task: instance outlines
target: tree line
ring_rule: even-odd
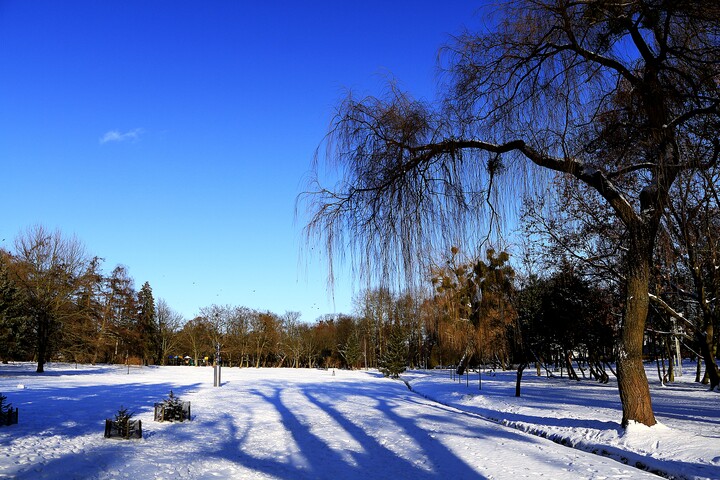
[[[160,362],[169,347],[167,340],[180,324],[181,317],[171,310],[164,301],[155,302],[151,287],[146,281],[137,292],[125,266],[116,266],[109,275],[102,274],[102,258],[88,255],[78,238],[64,236],[59,230],[51,231],[42,226],[34,226],[17,235],[12,252],[0,249],[0,361],[17,360],[33,360],[37,362],[37,372],[43,372],[45,363],[51,360],[94,363],[123,363],[129,361],[145,364]]]
[[[536,251],[526,251],[525,261],[543,262],[543,274],[518,275],[507,252],[488,249],[483,258],[468,256],[454,246],[428,269],[426,288],[396,293],[384,287],[365,290],[356,297],[353,314],[326,314],[310,322],[302,321],[300,312],[273,313],[241,306],[213,305],[201,308],[196,318],[186,321],[163,300],[155,301],[149,282],[136,291],[126,268],[117,265],[108,276],[100,273],[101,259],[87,256],[78,240],[34,226],[17,237],[14,252],[0,252],[0,360],[36,360],[40,372],[48,360],[90,363],[183,364],[199,365],[214,361],[218,346],[224,365],[246,367],[386,368],[391,375],[405,368],[453,367],[461,374],[469,367],[521,368],[532,363],[541,372],[607,381],[615,363],[622,297],[608,275],[608,258],[603,268],[593,268],[544,236],[528,212],[527,238],[536,237]],[[697,377],[715,386],[712,374],[717,367],[714,361],[700,374],[702,351],[707,348],[715,356],[719,336],[708,336],[707,330],[718,329],[717,318],[706,319],[698,305],[680,317],[671,317],[664,308],[655,309],[646,333],[646,357],[657,359],[662,381],[672,381],[675,338],[681,339],[682,355],[698,357]],[[671,274],[675,276],[670,294],[676,295],[680,285],[686,294],[694,289],[689,271],[683,281],[677,272],[683,266],[675,264],[669,271],[657,274],[659,289]],[[710,257],[706,259],[703,278],[718,274]],[[694,244],[694,248],[703,259],[715,250]],[[668,295],[658,294],[667,304],[674,303]],[[703,294],[715,294],[706,287]]]
[[[137,291],[126,267],[117,265],[107,276],[101,271],[102,259],[87,255],[80,241],[36,225],[17,236],[14,251],[0,251],[0,361],[35,360],[41,373],[47,360],[87,363],[178,364],[212,362],[218,346],[225,365],[263,367],[379,368],[392,359],[410,367],[487,363],[508,367],[517,360],[517,343],[513,341],[517,323],[515,275],[506,253],[488,252],[487,261],[460,262],[457,249],[453,249],[447,262],[428,271],[430,289],[396,294],[385,288],[369,289],[356,296],[354,314],[326,314],[311,322],[302,322],[300,312],[273,313],[240,306],[216,305],[200,308],[199,314],[188,322],[162,299],[156,301],[148,281]],[[564,326],[568,331],[578,326],[576,322]],[[536,332],[546,332],[545,327],[535,326]]]

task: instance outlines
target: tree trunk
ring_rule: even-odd
[[[40,314],[37,318],[37,366],[36,373],[44,373],[44,365],[46,360],[49,338],[49,320],[46,315]]]
[[[456,372],[459,375],[463,375],[472,356],[471,348],[472,347],[468,346],[465,351],[457,367]]]
[[[673,383],[675,380],[674,363],[674,359],[671,348],[670,342],[670,338],[665,338],[665,353],[668,359],[668,367],[667,378],[665,379],[665,383]]]
[[[517,373],[516,378],[516,383],[515,396],[520,398],[521,394],[521,381],[524,369],[526,368],[527,364],[528,363],[524,362],[518,365]]]
[[[660,360],[660,356],[658,351],[657,340],[657,334],[654,333],[652,336],[653,347],[653,351],[656,363],[657,372],[658,374],[658,378],[660,382],[663,382],[663,375],[661,371]]]
[[[720,384],[720,371],[718,368],[713,351],[713,345],[714,331],[712,321],[707,321],[705,331],[699,336],[698,340],[705,365],[705,378],[703,379],[703,383],[710,383],[710,389],[713,390]]]
[[[568,348],[565,351],[564,359],[567,371],[568,371],[568,378],[574,380],[578,381],[580,380],[572,365],[572,353]]]
[[[631,240],[627,258],[627,271],[626,304],[618,348],[617,372],[619,393],[622,405],[622,428],[627,427],[630,422],[638,422],[648,426],[653,426],[656,422],[652,408],[648,382],[643,363],[643,349],[644,329],[649,307],[649,286],[652,238],[646,231],[634,232],[630,231]]]

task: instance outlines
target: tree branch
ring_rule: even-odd
[[[596,190],[611,206],[625,225],[629,225],[637,221],[638,217],[632,206],[606,175],[597,169],[593,170],[584,167],[583,163],[577,160],[556,158],[542,153],[529,146],[522,140],[515,140],[501,144],[497,144],[476,140],[456,140],[452,139],[438,143],[421,146],[409,150],[413,152],[423,152],[418,158],[424,159],[438,155],[447,154],[463,149],[475,149],[493,153],[500,154],[516,151],[520,153],[536,165],[556,171],[569,174]],[[411,168],[418,164],[418,160],[414,160],[409,163]]]
[[[659,297],[651,293],[648,293],[650,300],[671,316],[679,319],[684,322],[694,330],[696,327],[694,323],[689,320],[682,314],[678,312],[663,300]]]
[[[566,10],[562,11],[563,23],[563,29],[570,43],[570,49],[585,59],[596,63],[611,69],[618,73],[626,79],[633,85],[638,85],[640,82],[625,65],[618,61],[588,50],[580,45],[575,34],[575,30],[571,22]],[[556,46],[559,50],[562,46]]]
[[[625,174],[644,169],[651,169],[656,167],[657,165],[656,163],[648,162],[632,165],[631,165],[611,173],[607,174],[607,179],[612,179]]]
[[[673,128],[697,116],[702,115],[718,115],[719,112],[718,107],[720,101],[716,100],[711,105],[704,107],[690,110],[675,118],[667,125],[667,128]]]

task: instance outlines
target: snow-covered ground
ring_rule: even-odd
[[[477,390],[477,374],[469,386],[452,381],[447,371],[409,372],[403,377],[414,389],[411,393],[402,382],[385,379],[375,372],[278,369],[222,369],[222,388],[213,387],[213,370],[205,367],[155,367],[127,369],[120,367],[49,364],[44,375],[33,374],[34,364],[0,365],[0,390],[20,412],[20,424],[0,428],[0,478],[37,479],[85,479],[89,478],[178,479],[244,478],[253,479],[407,479],[538,478],[563,479],[658,478],[633,466],[637,461],[650,468],[686,478],[720,478],[720,418],[717,407],[719,396],[687,381],[669,387],[653,388],[656,410],[663,427],[619,429],[620,413],[615,386],[540,377],[526,373],[522,398],[514,398],[514,378],[510,372],[483,377],[482,391]],[[143,439],[127,441],[103,438],[104,420],[113,416],[121,406],[128,407],[143,424]],[[180,423],[153,422],[153,403],[166,398],[170,390],[192,404],[193,421]],[[588,451],[595,450],[628,461],[629,465]],[[561,438],[578,449],[556,443]],[[556,439],[551,441],[523,430]]]
[[[654,364],[647,364],[647,370],[657,423],[652,429],[636,423],[623,432],[619,424],[622,415],[616,380],[612,377],[607,385],[588,380],[577,382],[564,378],[537,376],[532,368],[524,372],[520,399],[514,396],[516,372],[484,372],[479,385],[477,372],[452,380],[450,371],[410,372],[403,376],[416,392],[436,401],[517,429],[550,439],[561,444],[592,452],[672,478],[687,479],[720,479],[720,393],[708,391],[707,386],[694,382],[694,365],[685,364],[685,375],[676,378],[676,382],[664,386],[659,382]]]

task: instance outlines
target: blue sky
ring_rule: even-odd
[[[106,273],[118,264],[126,265],[137,286],[149,280],[155,294],[189,319],[209,304],[239,305],[276,312],[301,311],[306,322],[323,313],[352,312],[353,281],[341,273],[332,299],[326,287],[326,266],[320,257],[304,259],[302,229],[307,218],[295,218],[295,198],[303,190],[314,152],[326,133],[336,105],[348,89],[360,95],[380,92],[389,75],[418,97],[431,97],[438,79],[435,61],[439,47],[464,28],[478,25],[477,1],[339,1],[293,2],[106,0],[98,1],[0,0],[0,160],[2,167],[0,246],[11,250],[13,237],[35,223],[79,237],[90,254],[103,257]]]

